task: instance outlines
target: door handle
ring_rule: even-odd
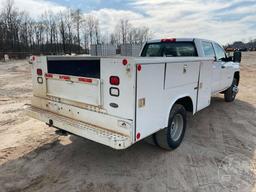
[[[188,67],[186,63],[183,67],[183,73],[186,73],[187,71],[187,67]]]
[[[222,69],[226,68],[226,66],[222,65],[221,67]]]

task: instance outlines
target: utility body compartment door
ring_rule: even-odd
[[[199,79],[197,88],[198,92],[197,101],[197,111],[198,111],[210,105],[211,96],[211,92],[212,74],[212,61],[201,61],[199,68]]]
[[[200,62],[198,61],[192,62],[189,61],[185,62],[162,63],[146,64],[141,64],[141,70],[137,72],[137,94],[136,101],[137,99],[136,114],[136,136],[140,135],[140,139],[144,138],[168,126],[169,115],[171,108],[175,102],[179,99],[183,97],[189,96],[192,100],[195,105],[196,103],[197,90],[195,88],[198,84],[198,80],[199,66]],[[196,105],[193,107],[196,108]]]
[[[91,79],[92,83],[87,83],[71,81],[65,81],[57,79],[47,79],[47,95],[55,97],[57,97],[69,100],[92,105],[99,106],[101,105],[100,88],[100,80],[98,79]]]
[[[77,105],[84,104],[91,105],[99,107],[102,105],[101,90],[101,84],[100,73],[101,69],[100,64],[100,58],[92,57],[56,57],[48,57],[44,66],[47,66],[47,69],[44,69],[43,72],[45,76],[45,85],[46,89],[45,91],[47,96],[63,99]]]
[[[170,111],[174,103],[179,99],[185,97],[190,97],[192,101],[194,112],[208,106],[210,102],[211,92],[212,60],[203,60],[201,61],[190,61],[166,63],[142,64],[140,70],[137,70],[136,97],[136,124],[135,137],[137,141],[146,137],[168,126],[168,122]]]
[[[164,97],[164,78],[165,64],[146,64],[141,66],[141,70],[137,72],[137,91],[136,97],[137,95],[136,101],[137,99],[136,108],[136,137],[139,133],[141,139],[146,137],[157,131],[165,126],[164,123],[165,115],[163,111],[166,104],[163,97]],[[138,136],[137,139],[138,141]]]

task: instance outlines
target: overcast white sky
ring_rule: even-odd
[[[247,41],[256,38],[256,0],[170,0],[97,0],[14,0],[16,9],[27,11],[32,17],[39,17],[44,12],[49,9],[55,12],[64,11],[69,7],[82,9],[86,14],[91,13],[99,18],[101,26],[101,31],[110,33],[120,18],[128,18],[134,26],[139,26],[143,25],[150,28],[154,35],[154,38],[175,37],[197,37],[210,39],[218,41],[223,44],[239,40]],[[5,2],[5,0],[0,0],[0,10]]]

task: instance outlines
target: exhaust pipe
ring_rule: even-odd
[[[56,134],[60,136],[67,136],[68,134],[68,132],[64,130],[58,129],[55,131],[55,135]]]
[[[50,127],[54,127],[58,129],[55,131],[55,135],[56,134],[60,136],[67,136],[69,133],[66,131],[58,128],[53,125],[53,120],[51,119],[50,118],[48,123],[45,123]]]
[[[53,126],[53,121],[54,120],[50,119],[49,120],[48,126],[51,127]]]

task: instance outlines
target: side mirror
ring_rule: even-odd
[[[232,56],[228,56],[230,57],[221,58],[221,61],[226,62],[228,62],[233,61],[233,57]]]
[[[226,59],[229,61],[233,61],[233,56],[230,56]]]
[[[235,51],[234,54],[233,58],[233,62],[235,62],[240,63],[241,61],[242,55],[240,51]]]

